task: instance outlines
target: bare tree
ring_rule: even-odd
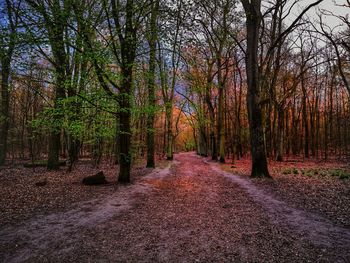
[[[4,165],[5,163],[7,151],[7,141],[10,117],[9,115],[10,97],[10,85],[11,65],[12,59],[18,40],[18,34],[17,32],[19,24],[19,18],[16,11],[21,3],[21,1],[6,0],[0,6],[3,10],[6,15],[6,24],[1,24],[0,33],[0,52],[1,74],[1,89],[0,112],[0,166]]]

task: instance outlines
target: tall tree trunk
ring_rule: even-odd
[[[166,150],[167,156],[167,160],[173,160],[173,133],[172,129],[173,123],[173,118],[172,114],[173,110],[172,104],[171,102],[167,102],[166,105],[166,120],[167,126],[166,124],[167,130],[167,145]]]
[[[292,116],[291,127],[291,147],[292,153],[294,156],[298,154],[299,150],[298,142],[299,142],[298,138],[299,138],[298,130],[299,124],[299,117],[296,116],[297,112],[296,107],[297,100],[296,99],[296,94],[294,94],[293,101],[292,109],[291,112]]]
[[[116,117],[116,126],[115,143],[115,164],[118,165],[119,165],[120,161],[120,127],[119,120],[120,122],[119,113]]]
[[[133,0],[127,0],[125,4],[125,24],[123,29],[124,35],[122,33],[120,28],[116,28],[120,42],[121,54],[121,79],[120,93],[118,97],[120,111],[119,112],[119,123],[120,127],[119,144],[120,151],[119,164],[119,170],[118,183],[129,183],[131,179],[130,176],[132,157],[131,150],[131,139],[132,135],[131,130],[131,99],[133,80],[133,71],[136,53],[137,29],[134,24],[134,14],[135,6]],[[119,11],[115,1],[112,1],[112,11],[115,23],[119,25]]]
[[[227,63],[225,63],[226,65],[226,73],[223,77],[221,65],[222,56],[221,53],[222,53],[222,49],[220,48],[217,56],[218,78],[218,108],[217,119],[218,117],[217,124],[217,130],[218,142],[217,144],[219,148],[219,160],[221,163],[225,163],[225,127],[226,129],[225,123],[224,108],[226,108],[224,104],[225,104],[225,85],[227,77],[228,72],[227,69]],[[225,37],[223,41],[224,43],[225,41]]]
[[[290,130],[289,132],[290,126],[289,113],[289,109],[288,107],[285,111],[284,125],[285,129],[285,151],[286,155],[289,155],[290,153]]]
[[[131,159],[132,159],[130,145],[131,147],[131,133],[130,124],[131,116],[130,105],[131,107],[130,100],[130,96],[129,96],[132,86],[132,69],[128,68],[123,70],[123,75],[122,88],[120,96],[119,104],[120,108],[119,117],[120,130],[119,141],[120,154],[119,163],[119,171],[118,182],[123,183],[129,183],[130,181]]]
[[[243,89],[242,76],[241,69],[240,69],[237,64],[237,69],[239,76],[239,94],[237,99],[237,92],[235,88],[235,100],[236,108],[235,106],[236,125],[236,139],[237,137],[236,144],[237,157],[238,161],[242,156],[243,158],[242,136],[242,130],[241,111],[242,105]]]
[[[200,116],[198,120],[198,126],[199,124],[198,130],[199,136],[198,143],[198,154],[201,156],[208,156],[208,143],[207,138],[206,125],[204,120],[202,119],[205,119],[204,115],[205,109],[203,101],[205,101],[204,100],[202,93],[199,97],[199,105],[198,107],[200,112],[199,114]]]
[[[61,141],[61,123],[63,118],[63,114],[61,102],[65,95],[65,74],[64,70],[61,66],[58,68],[56,68],[56,75],[57,73],[55,89],[54,108],[56,112],[53,117],[51,129],[49,137],[49,149],[48,154],[47,169],[52,170],[58,170],[60,166],[59,163],[59,157]],[[66,61],[61,57],[56,59],[56,61]],[[61,62],[60,65],[66,65]]]
[[[259,77],[258,54],[259,31],[261,20],[261,0],[242,0],[246,15],[247,40],[246,57],[246,70],[248,86],[247,97],[248,118],[249,123],[251,147],[252,163],[252,170],[251,175],[254,177],[270,177],[268,169],[267,160],[264,142],[264,138],[262,122],[262,111],[260,103],[260,84]]]
[[[224,120],[224,113],[223,109],[224,97],[224,86],[221,80],[221,76],[220,75],[219,81],[218,108],[218,112],[217,131],[217,136],[218,142],[217,144],[219,148],[219,160],[221,163],[225,163],[225,131],[223,126]],[[221,75],[221,73],[220,72],[217,74]]]
[[[7,140],[9,125],[9,102],[10,98],[9,89],[10,64],[10,59],[6,57],[6,58],[1,61],[2,68],[1,77],[1,88],[0,121],[0,166],[4,165],[5,164],[7,149]]]
[[[150,20],[150,36],[148,41],[150,50],[149,60],[148,83],[148,103],[149,111],[147,119],[147,163],[146,167],[155,168],[155,161],[154,156],[155,152],[154,137],[154,123],[156,102],[155,95],[155,80],[156,58],[156,54],[157,32],[157,18],[158,14],[159,0],[153,1],[152,12]]]
[[[276,141],[277,146],[276,153],[276,161],[281,162],[283,161],[283,150],[284,138],[283,134],[284,128],[284,110],[280,108],[278,108],[278,115],[277,134],[277,143]]]
[[[166,126],[167,128],[166,114],[164,114],[164,120],[163,133],[162,152],[162,156],[164,157],[166,156],[167,148],[167,139],[166,141],[167,135],[167,131]]]
[[[9,126],[9,110],[10,102],[9,81],[11,70],[11,62],[17,39],[18,14],[14,10],[11,1],[6,0],[6,13],[8,21],[8,32],[6,29],[2,34],[0,42],[2,49],[0,53],[1,71],[1,88],[0,92],[1,96],[0,105],[0,166],[4,165],[6,160],[7,148],[7,141]]]
[[[205,128],[202,124],[199,128],[199,135],[198,150],[198,154],[201,156],[205,156],[205,158],[208,154],[207,145],[207,140]]]
[[[212,160],[217,160],[218,153],[217,150],[217,140],[215,134],[215,111],[213,106],[211,102],[210,95],[210,88],[211,82],[208,82],[207,84],[208,86],[206,92],[206,102],[208,107],[210,123],[209,125],[210,127],[210,135],[209,133],[210,139],[211,152]]]
[[[215,134],[213,127],[211,127],[210,135],[211,151],[212,160],[218,161],[217,160],[217,155],[218,157],[217,148],[217,142]]]
[[[305,83],[304,76],[302,76],[301,84],[302,88],[303,95],[302,100],[302,113],[303,119],[304,137],[304,156],[305,158],[309,158],[309,129],[307,111],[307,97]]]
[[[59,168],[59,161],[60,141],[60,132],[55,131],[51,131],[49,137],[49,143],[48,148],[49,146],[48,154],[47,169],[52,170],[58,170]]]

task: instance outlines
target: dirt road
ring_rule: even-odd
[[[113,195],[77,204],[76,208],[67,212],[38,216],[15,226],[9,226],[0,230],[0,262],[6,262],[350,262],[350,229],[336,226],[321,216],[293,208],[277,198],[254,185],[249,179],[232,175],[220,170],[217,164],[208,162],[192,153],[183,153],[176,156],[174,163],[169,169],[157,170],[139,180],[133,185],[119,187]]]

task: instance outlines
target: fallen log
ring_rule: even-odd
[[[47,161],[34,161],[36,162],[32,162],[23,164],[23,167],[28,168],[45,167],[47,166]],[[59,160],[59,165],[62,166],[66,166],[66,161],[64,160],[60,161]]]

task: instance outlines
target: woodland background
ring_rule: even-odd
[[[80,0],[5,0],[1,2],[0,39],[1,78],[0,123],[0,165],[24,160],[33,164],[46,158],[47,169],[58,169],[62,160],[67,160],[70,171],[79,158],[90,158],[96,166],[103,160],[119,164],[119,182],[130,181],[130,167],[135,160],[147,159],[147,167],[155,167],[155,159],[167,158],[171,161],[174,152],[195,150],[199,154],[223,162],[252,156],[253,162],[252,175],[268,175],[266,158],[282,161],[287,158],[348,159],[350,152],[350,26],[349,17],[333,14],[331,10],[317,9],[315,17],[308,17],[307,11],[314,10],[321,1],[289,1],[175,0],[120,0],[110,1]],[[324,22],[327,17],[336,18],[340,25],[332,28]],[[350,1],[336,1],[337,4],[350,11]]]

